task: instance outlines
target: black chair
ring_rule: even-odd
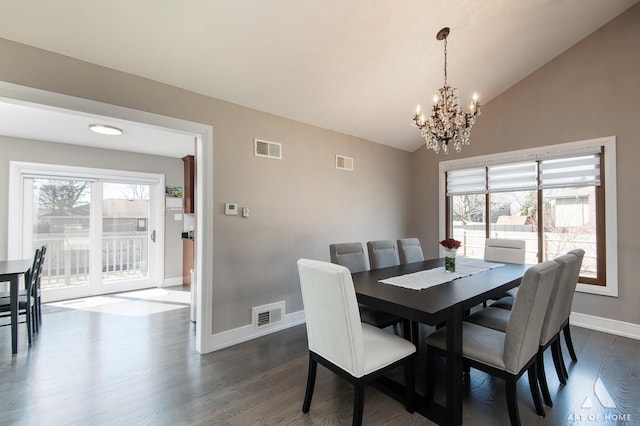
[[[35,307],[36,321],[34,321],[35,329],[37,332],[42,324],[41,295],[41,277],[47,249],[47,245],[43,245],[40,249],[41,252],[41,256],[39,264],[39,268],[36,281],[34,288]]]
[[[28,342],[30,346],[32,344],[32,340],[34,328],[34,323],[36,320],[35,305],[34,288],[39,277],[41,257],[42,253],[40,248],[35,251],[32,266],[25,276],[25,285],[24,289],[20,291],[18,302],[18,316],[24,315],[24,321],[19,321],[26,323]],[[0,318],[11,316],[10,294],[4,292],[0,297]]]

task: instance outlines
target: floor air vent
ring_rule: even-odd
[[[258,139],[254,139],[254,155],[256,156],[269,158],[276,159],[282,159],[282,144]]]
[[[257,329],[265,329],[281,322],[283,318],[283,314],[285,309],[285,301],[275,303],[252,308],[252,313],[254,328]]]

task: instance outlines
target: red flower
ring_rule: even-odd
[[[461,246],[461,242],[452,238],[449,238],[444,240],[440,241],[440,244],[444,247],[448,249],[457,249]]]

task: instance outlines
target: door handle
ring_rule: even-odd
[[[153,243],[154,242],[155,244],[156,240],[156,230],[153,230],[151,233],[150,237]]]

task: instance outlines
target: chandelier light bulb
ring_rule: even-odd
[[[421,110],[421,108],[419,104],[418,104],[416,108],[416,115],[419,115]]]
[[[476,102],[478,101],[478,94],[475,92],[474,91],[473,97],[473,101]]]
[[[437,94],[435,95],[434,95],[433,99],[433,103],[437,104],[439,100],[439,98]]]

